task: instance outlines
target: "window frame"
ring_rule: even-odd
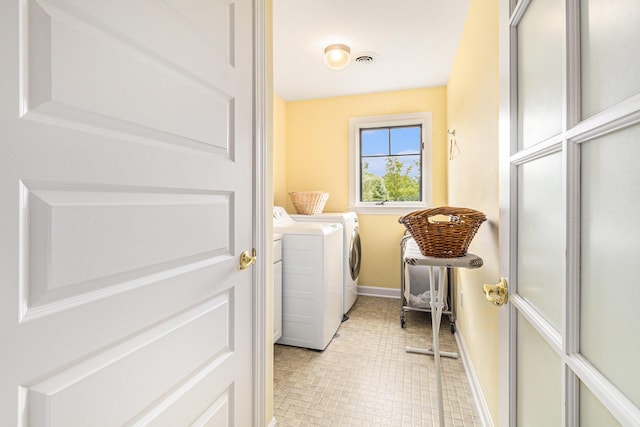
[[[432,112],[417,112],[415,113],[357,117],[351,118],[349,122],[350,160],[349,177],[350,175],[349,209],[358,213],[373,214],[403,214],[414,210],[427,208],[432,204],[432,197],[433,172],[432,163]],[[368,129],[394,127],[398,126],[422,126],[422,145],[421,152],[422,160],[421,181],[422,201],[386,202],[382,204],[378,202],[361,202],[361,172],[360,131]]]

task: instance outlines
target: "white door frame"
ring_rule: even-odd
[[[499,32],[499,126],[498,130],[499,136],[499,222],[500,226],[499,241],[499,273],[501,277],[509,278],[509,251],[512,246],[511,233],[501,231],[511,229],[510,220],[510,190],[512,186],[509,160],[512,148],[506,141],[513,141],[511,122],[511,82],[510,78],[511,58],[510,52],[511,36],[511,29],[508,24],[510,19],[510,5],[508,1],[499,1],[499,14],[498,18]],[[500,400],[507,396],[511,399],[513,386],[510,381],[513,376],[509,371],[511,357],[510,350],[510,339],[511,335],[509,318],[511,313],[508,304],[498,310],[498,399]],[[505,404],[499,402],[497,426],[511,426],[511,415],[510,410],[515,402]]]
[[[253,240],[258,255],[257,262],[253,270],[253,300],[251,309],[253,313],[253,346],[254,350],[253,359],[254,380],[253,385],[253,418],[255,427],[266,427],[266,389],[267,385],[266,376],[267,310],[266,288],[267,278],[266,260],[267,248],[267,232],[266,199],[267,195],[266,177],[269,169],[267,162],[267,131],[266,113],[267,109],[266,60],[266,0],[254,0],[254,21],[253,25],[254,55],[254,121],[253,125],[254,169],[253,185],[254,189],[253,200]]]

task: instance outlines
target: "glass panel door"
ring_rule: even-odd
[[[580,353],[602,374],[636,405],[640,407],[640,377],[635,366],[640,357],[640,287],[636,266],[638,262],[637,250],[640,239],[640,229],[635,222],[636,213],[640,211],[640,169],[637,164],[640,159],[640,126],[637,125],[584,143],[582,147],[581,249],[580,328]]]
[[[537,0],[530,5],[517,28],[517,67],[519,75],[517,82],[518,124],[519,145],[523,148],[536,144],[561,132],[563,107],[562,78],[563,63],[562,58],[563,34],[563,5],[561,0]]]
[[[551,155],[536,159],[519,166],[518,181],[518,218],[517,275],[518,293],[548,322],[559,332],[562,328],[562,306],[565,271],[565,233],[562,153],[556,152]]]
[[[517,427],[558,426],[562,424],[562,412],[561,397],[562,383],[561,379],[562,365],[559,357],[548,344],[544,341],[527,320],[518,315],[517,322],[517,397]]]
[[[501,0],[501,9],[501,76],[501,210],[507,210],[500,223],[501,246],[501,275],[509,278],[509,301],[500,316],[501,339],[500,360],[509,366],[501,380],[500,419],[496,424],[514,426],[597,426],[640,425],[640,371],[636,366],[640,356],[640,286],[636,271],[636,248],[640,238],[640,228],[635,220],[640,210],[640,51],[640,8],[637,0]]]
[[[640,93],[640,57],[638,47],[640,43],[640,6],[637,0],[584,0],[580,2],[581,40],[582,117],[587,118]]]

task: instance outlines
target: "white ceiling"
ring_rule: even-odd
[[[273,0],[274,90],[277,95],[288,101],[446,85],[466,18],[470,0]],[[352,63],[341,71],[330,70],[323,64],[323,51],[326,46],[337,43],[346,44],[352,49]],[[376,60],[370,63],[355,63],[353,59],[362,53],[374,53]]]

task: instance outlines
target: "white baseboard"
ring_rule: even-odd
[[[271,421],[268,425],[267,427],[275,427],[277,424],[277,422],[274,416]]]
[[[389,288],[366,286],[358,285],[358,295],[372,296],[376,297],[391,298],[400,299],[400,288]]]
[[[494,427],[493,419],[492,418],[476,373],[466,348],[466,345],[463,337],[459,330],[457,330],[455,336],[459,350],[460,355],[470,386],[472,394],[474,398],[481,422],[486,427]]]

